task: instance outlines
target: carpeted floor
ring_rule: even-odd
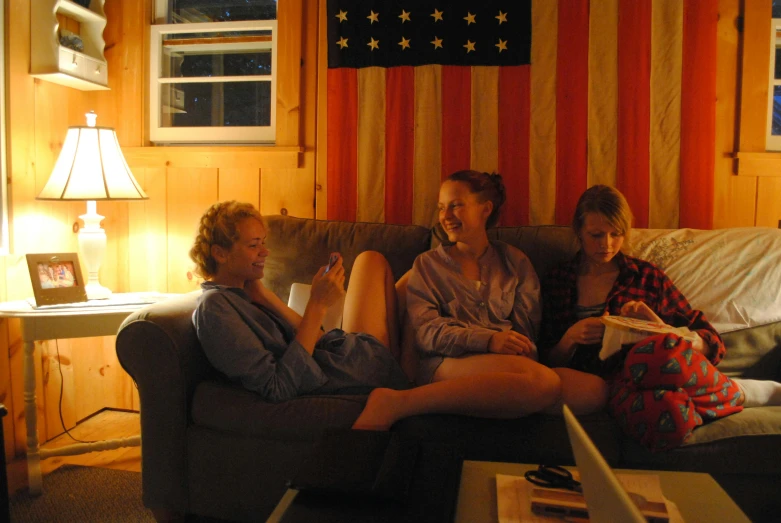
[[[141,473],[94,467],[65,465],[43,477],[43,494],[39,496],[31,496],[26,489],[15,494],[10,501],[11,522],[94,522],[98,523],[117,522],[155,522],[152,513],[143,506],[141,499]]]

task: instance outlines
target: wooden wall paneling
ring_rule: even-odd
[[[242,202],[247,202],[253,204],[256,208],[260,209],[260,170],[257,168],[248,167],[246,168],[223,168],[218,170],[218,196],[216,201],[236,200]]]
[[[758,177],[757,203],[756,226],[764,227],[781,228],[781,176],[777,177]]]
[[[101,224],[106,233],[107,239],[106,251],[99,273],[100,283],[114,292],[125,292],[129,290],[128,241],[129,224],[128,219],[128,201],[98,201],[96,211],[104,217]]]
[[[714,228],[739,227],[754,226],[756,187],[756,179],[736,176],[734,153],[738,145],[737,129],[739,41],[737,20],[740,15],[740,0],[719,0],[717,84],[715,156],[713,223]]]
[[[145,200],[128,202],[128,266],[129,278],[128,291],[134,292],[151,291],[164,292],[168,290],[167,196],[167,188],[166,171],[164,167],[154,168],[133,167],[132,171],[149,198]]]
[[[327,172],[327,51],[327,5],[326,0],[318,0],[317,38],[309,38],[317,42],[317,103],[316,107],[317,115],[316,168],[315,180],[316,184],[316,198],[315,202],[317,219],[327,219],[327,199],[328,195]]]
[[[61,150],[68,128],[71,124],[69,111],[63,109],[63,101],[71,100],[73,89],[46,81],[36,79],[34,88],[35,98],[35,131],[34,135],[35,189],[32,196],[33,200],[47,182]],[[77,252],[77,242],[71,226],[79,214],[86,212],[86,204],[82,202],[58,201],[36,201],[32,214],[38,221],[38,227],[21,231],[25,237],[26,245],[17,251],[19,254],[39,252]],[[84,121],[77,124],[84,125]]]
[[[750,176],[754,177],[761,176],[781,176],[781,152],[738,152],[737,156],[738,166],[738,176]]]
[[[168,262],[168,291],[178,293],[190,292],[199,288],[198,278],[192,272],[193,264],[188,255],[197,230],[198,221],[207,208],[215,202],[218,194],[218,170],[213,168],[185,169],[169,168],[167,172],[167,197],[168,235],[167,240]]]
[[[44,410],[46,418],[45,431],[39,426],[39,438],[41,442],[52,439],[64,431],[62,423],[63,420],[67,429],[73,428],[78,420],[76,409],[76,401],[73,359],[73,347],[72,340],[49,340],[40,343],[42,359],[42,380],[44,392]],[[60,407],[62,410],[62,422],[60,418]],[[62,401],[60,406],[60,396]]]
[[[301,147],[227,146],[162,146],[160,147],[123,147],[123,153],[131,168],[142,167],[195,168],[240,168],[253,166],[262,167],[285,168],[295,168],[299,166],[301,151]]]
[[[106,45],[105,54],[108,65],[108,81],[109,91],[98,91],[90,96],[91,102],[99,116],[98,124],[116,128],[120,146],[144,146],[146,113],[145,106],[147,87],[147,62],[146,39],[151,17],[153,0],[121,0],[119,1],[107,1],[104,6],[107,19],[107,25],[103,35]]]
[[[103,385],[100,396],[103,400],[101,407],[128,410],[134,409],[133,392],[135,388],[132,378],[124,370],[119,363],[115,348],[116,336],[105,336],[98,338],[102,355],[102,365],[98,371]]]
[[[30,289],[29,284],[20,291],[15,282],[30,280],[23,255],[28,241],[25,232],[16,232],[33,226],[29,217],[35,207],[35,170],[34,155],[35,139],[34,116],[34,79],[29,75],[30,59],[30,0],[10,0],[7,4],[8,23],[6,40],[8,48],[6,55],[7,63],[9,102],[6,109],[9,141],[8,154],[10,199],[9,213],[12,255],[7,260],[5,275],[6,287],[8,299],[20,299]]]
[[[279,27],[278,38],[277,73],[276,87],[277,91],[276,110],[276,144],[282,146],[296,146],[300,144],[300,107],[302,58],[302,43],[304,36],[302,31],[303,9],[303,0],[288,0],[278,3],[278,10],[277,19],[281,21],[283,25]]]
[[[318,29],[319,23],[318,16],[319,10],[318,1],[311,0],[305,3],[303,21],[303,32],[305,36],[304,47],[304,64],[302,83],[303,117],[303,138],[304,150],[300,167],[305,170],[315,192],[311,203],[313,207],[312,216],[316,217],[316,203],[318,183],[316,179],[317,113],[317,101],[318,95],[317,88],[318,66]]]
[[[12,377],[10,363],[9,329],[8,325],[10,321],[9,319],[0,319],[0,403],[4,404],[10,413],[4,418],[3,423],[4,453],[7,461],[11,459],[15,453],[14,446],[14,434],[15,416],[13,416],[13,404]]]
[[[74,398],[76,422],[80,421],[103,408],[107,402],[104,393],[106,379],[103,375],[102,370],[104,363],[103,342],[102,337],[93,337],[70,340],[59,340],[61,350],[65,343],[71,343],[74,386],[74,390],[65,395]]]
[[[6,283],[5,278],[0,277],[0,301],[8,301],[8,295]],[[6,256],[0,256],[0,275],[4,275],[6,272]],[[0,349],[0,354],[3,354],[2,349]],[[0,338],[0,345],[2,344],[2,340]]]
[[[304,218],[314,218],[314,172],[310,169],[261,169],[261,214],[284,214]]]
[[[744,19],[742,63],[741,75],[740,126],[739,151],[765,151],[768,98],[768,82],[770,50],[770,32],[772,0],[746,0],[744,7]]]
[[[30,60],[30,0],[8,0],[7,5],[6,41],[8,102],[6,109],[8,139],[8,174],[10,203],[9,213],[12,256],[6,257],[5,275],[6,299],[21,299],[29,287],[29,277],[24,257],[19,255],[19,247],[27,246],[22,226],[32,226],[27,216],[34,207],[35,176],[34,155],[34,80],[29,74]],[[22,348],[18,321],[8,321],[8,342],[12,397],[6,404],[14,431],[13,444],[16,452],[26,449],[26,431],[24,423],[24,408],[22,376]],[[28,282],[21,290],[15,282]]]

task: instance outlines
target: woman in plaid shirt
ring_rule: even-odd
[[[542,284],[543,318],[540,343],[541,360],[552,366],[564,366],[601,376],[608,382],[610,389],[608,408],[611,415],[618,419],[624,430],[653,451],[671,449],[682,444],[695,428],[706,422],[738,412],[747,406],[781,400],[780,385],[773,382],[760,382],[730,379],[715,369],[726,353],[723,341],[701,311],[694,310],[666,274],[649,262],[628,256],[621,252],[631,233],[632,213],[623,195],[612,187],[597,185],[587,190],[579,200],[572,224],[582,248],[575,258],[551,271]],[[693,343],[673,334],[660,334],[645,339],[603,361],[598,358],[605,327],[599,317],[605,315],[627,316],[691,329],[697,336]],[[753,401],[744,403],[746,390]]]

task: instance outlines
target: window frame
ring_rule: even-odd
[[[767,150],[768,118],[768,92],[771,58],[768,37],[772,28],[771,0],[757,0],[745,4],[741,10],[739,29],[742,39],[739,57],[741,64],[739,98],[737,102],[739,106],[739,118],[737,124],[738,144],[733,156],[737,161],[734,172],[738,176],[752,177],[777,176],[781,169],[781,153]]]
[[[781,135],[772,135],[774,98],[775,87],[781,87],[781,79],[775,79],[776,55],[776,50],[781,48],[781,18],[771,18],[770,37],[770,53],[768,83],[768,98],[766,122],[766,151],[773,152],[781,151]]]
[[[177,24],[157,24],[151,26],[150,47],[150,62],[149,103],[150,141],[157,143],[257,143],[274,144],[276,137],[276,119],[277,54],[278,25],[276,20],[264,20],[262,21],[245,21]],[[241,81],[270,81],[270,122],[268,126],[245,126],[237,127],[213,126],[191,127],[165,127],[161,125],[162,100],[160,87],[164,84],[183,83],[182,78],[162,78],[163,41],[164,35],[194,33],[208,33],[226,31],[248,31],[271,30],[271,76],[264,75],[242,77]],[[198,81],[205,83],[222,83],[214,80],[224,78],[223,83],[236,80],[232,77],[211,77],[187,79],[187,82]],[[213,44],[217,47],[231,44]]]

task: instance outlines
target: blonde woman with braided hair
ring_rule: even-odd
[[[379,386],[395,389],[408,388],[409,382],[389,349],[396,326],[389,324],[388,310],[395,311],[395,293],[392,274],[386,260],[377,252],[362,253],[356,260],[346,298],[343,319],[344,330],[336,329],[324,333],[320,327],[327,309],[344,295],[345,272],[339,254],[328,271],[323,266],[313,278],[310,299],[302,317],[262,284],[265,261],[270,251],[265,247],[266,232],[260,213],[251,204],[228,201],[215,204],[201,217],[198,234],[190,253],[199,273],[206,279],[193,320],[199,340],[208,359],[215,368],[233,381],[273,402],[285,401],[304,394],[366,393]],[[373,301],[363,300],[361,296],[371,296]]]

